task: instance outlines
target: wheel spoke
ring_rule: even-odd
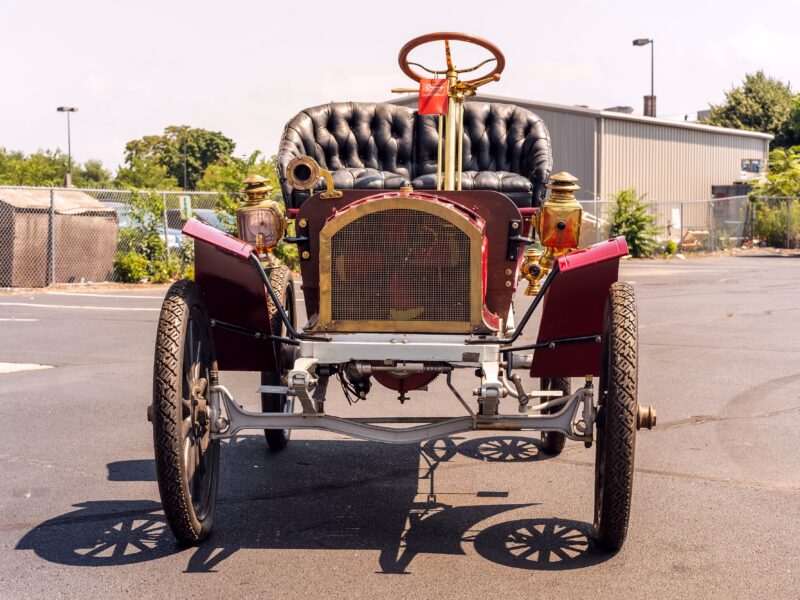
[[[194,495],[194,480],[197,463],[197,453],[196,446],[193,439],[187,436],[184,447],[184,463],[188,487],[191,494]]]

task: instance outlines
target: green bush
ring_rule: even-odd
[[[178,259],[171,258],[169,261],[150,261],[148,264],[149,278],[152,283],[167,283],[180,278],[183,272],[183,268]]]
[[[678,249],[678,245],[675,241],[670,239],[667,243],[665,247],[665,255],[671,256],[676,254]]]
[[[789,234],[791,247],[797,248],[800,241],[800,200],[766,202],[760,200],[754,203],[756,232],[756,237],[769,246],[779,248],[787,248],[787,234],[789,211],[791,211],[791,230]]]
[[[150,262],[145,258],[132,250],[125,253],[118,253],[114,263],[114,269],[117,276],[121,281],[128,283],[139,282],[147,278],[149,274],[148,269]]]
[[[610,221],[610,237],[624,236],[627,242],[630,254],[635,257],[644,257],[652,255],[656,251],[657,243],[655,237],[656,229],[654,225],[655,217],[647,212],[648,207],[644,200],[644,195],[638,196],[635,190],[626,188],[611,198],[616,202]]]

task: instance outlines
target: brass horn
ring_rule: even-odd
[[[330,172],[321,168],[315,160],[309,156],[302,156],[294,158],[288,165],[286,172],[287,179],[294,188],[302,190],[312,191],[321,176],[325,181],[327,190],[320,194],[321,199],[333,199],[342,197],[342,192],[334,189],[332,177]]]

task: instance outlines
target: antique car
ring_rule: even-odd
[[[538,116],[517,106],[468,101],[482,85],[498,80],[506,62],[501,50],[486,40],[460,33],[433,33],[411,40],[398,54],[401,70],[420,85],[404,92],[419,93],[418,110],[392,103],[333,103],[303,110],[286,124],[277,158],[283,202],[274,199],[264,178],[249,176],[237,215],[238,238],[193,219],[182,230],[195,240],[195,281],[177,281],[167,292],[158,322],[152,404],[147,411],[153,427],[158,484],[166,518],[180,543],[196,544],[211,532],[217,495],[220,442],[247,430],[263,430],[270,450],[285,448],[292,430],[314,428],[380,442],[412,444],[465,431],[492,430],[541,432],[540,451],[557,456],[568,438],[596,448],[593,536],[601,549],[620,549],[626,537],[630,512],[636,430],[656,424],[655,410],[637,401],[637,310],[632,286],[618,280],[619,261],[628,251],[623,237],[580,248],[581,206],[575,197],[579,182],[566,171],[551,175],[551,150],[548,129]],[[351,403],[367,397],[374,383],[396,391],[400,405],[441,375],[464,414],[448,417],[349,418],[326,411],[327,388],[333,378]],[[262,413],[243,409],[221,383],[220,371],[260,371]],[[300,329],[294,275],[272,252],[280,242],[297,245],[307,324]],[[477,65],[458,69],[451,55],[452,41],[477,45],[491,56]],[[431,69],[409,59],[413,49],[432,42],[444,48],[445,64]],[[469,402],[452,383],[456,373],[477,379]],[[535,343],[518,341],[540,305],[542,312]],[[523,314],[514,314],[514,296],[520,281],[531,300]],[[570,388],[573,376],[584,382],[577,391]],[[489,73],[468,80],[481,68]]]

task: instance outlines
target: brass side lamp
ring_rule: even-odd
[[[253,246],[259,256],[268,255],[276,247],[283,237],[288,226],[281,204],[268,198],[273,188],[267,183],[267,179],[258,175],[250,175],[244,181],[245,186],[242,192],[245,197],[244,203],[237,211],[237,225],[239,238]]]
[[[548,273],[557,259],[578,248],[579,244],[582,209],[574,195],[580,188],[577,184],[578,178],[566,172],[559,172],[551,177],[546,187],[551,192],[535,219],[534,225],[544,252],[531,246],[526,250],[519,273],[529,282],[525,294],[531,296],[536,295],[540,288],[540,282]]]

